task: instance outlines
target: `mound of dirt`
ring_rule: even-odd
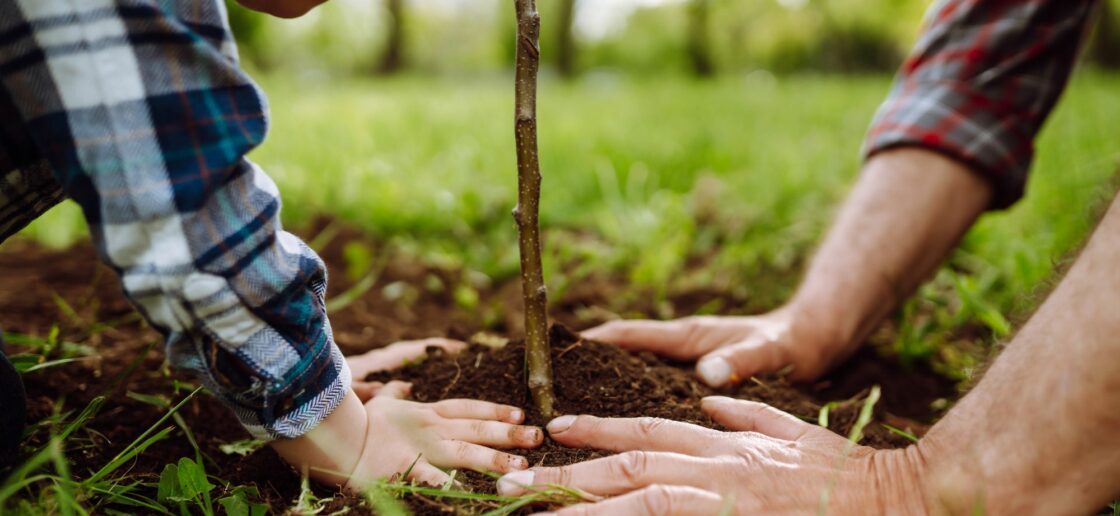
[[[692,371],[667,362],[649,353],[634,354],[612,345],[582,339],[564,326],[553,325],[550,333],[557,411],[562,414],[587,414],[605,417],[660,417],[723,430],[699,410],[701,397],[718,394],[762,402],[806,419],[816,420],[822,403],[803,390],[792,387],[779,378],[762,378],[748,384],[716,391],[702,384]],[[370,374],[365,380],[385,382],[396,380],[413,382],[412,397],[419,401],[428,402],[458,398],[471,398],[522,407],[532,407],[524,376],[524,343],[512,342],[498,349],[477,344],[452,357],[433,348],[434,354],[422,362],[397,371]],[[515,450],[535,466],[560,466],[611,454],[595,450],[566,448],[547,438],[540,448],[532,450]],[[857,398],[839,403],[830,410],[830,429],[845,435],[852,429],[862,405]],[[881,448],[905,447],[910,441],[877,425],[869,425],[863,444]],[[455,504],[444,505],[418,497],[408,500],[416,514],[444,514],[455,511]],[[495,493],[494,479],[478,473],[466,472],[459,478],[469,488],[478,492]],[[549,422],[532,408],[527,411],[527,424],[542,426]]]

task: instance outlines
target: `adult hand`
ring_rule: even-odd
[[[784,308],[759,316],[697,316],[669,321],[636,320],[610,322],[583,332],[584,338],[616,344],[630,350],[645,350],[675,359],[686,360],[699,359],[696,371],[704,382],[714,387],[735,383],[760,373],[777,372],[789,368],[788,378],[798,381],[812,380],[822,374],[847,351],[847,347],[825,330],[819,320],[804,315],[792,308]]]
[[[444,338],[428,338],[424,339],[398,342],[385,347],[373,350],[360,355],[355,355],[346,357],[353,378],[352,387],[363,402],[370,400],[384,385],[379,382],[367,382],[363,380],[372,373],[397,369],[411,362],[425,358],[429,348],[440,348],[446,353],[454,355],[467,348],[467,344],[463,342]]]
[[[719,423],[736,431],[722,432],[680,422],[652,418],[604,419],[588,416],[561,416],[547,425],[551,436],[563,445],[623,452],[617,455],[563,467],[536,468],[504,475],[497,485],[503,495],[514,495],[552,485],[568,486],[594,496],[614,497],[591,504],[574,505],[558,512],[563,515],[654,514],[718,514],[730,508],[733,514],[815,513],[824,508],[830,514],[901,514],[923,511],[922,499],[917,491],[918,469],[911,464],[910,452],[902,450],[878,451],[852,444],[844,438],[764,404],[714,396],[703,400],[703,410]]]

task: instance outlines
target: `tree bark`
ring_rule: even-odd
[[[700,77],[712,77],[715,73],[715,67],[711,57],[709,33],[709,22],[710,0],[692,0],[688,7],[689,17],[688,52],[694,73]]]
[[[547,292],[543,280],[539,223],[539,204],[541,179],[537,140],[536,107],[537,78],[540,59],[539,41],[540,29],[540,17],[534,0],[514,0],[518,22],[515,73],[515,129],[518,171],[518,204],[512,212],[518,227],[522,286],[525,312],[527,384],[536,407],[545,418],[552,418],[554,401],[547,315]]]
[[[557,19],[556,47],[557,55],[557,68],[560,75],[566,78],[574,77],[577,73],[577,67],[576,58],[577,52],[574,34],[574,17],[577,0],[560,0],[559,11]]]
[[[404,47],[404,0],[386,0],[386,8],[390,17],[386,46],[375,71],[381,75],[391,75],[401,70],[405,66],[403,53]]]

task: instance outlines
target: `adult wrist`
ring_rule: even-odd
[[[795,355],[799,355],[797,362],[812,370],[806,372],[811,376],[822,374],[857,348],[859,344],[853,324],[845,321],[844,314],[832,307],[824,307],[796,299],[778,310],[779,315],[788,319],[789,329],[789,342]]]
[[[912,515],[923,515],[931,513],[929,505],[930,498],[927,492],[927,470],[928,464],[924,450],[917,445],[912,445],[904,449],[875,451],[869,458],[871,465],[873,492],[878,509],[874,512],[881,514]]]

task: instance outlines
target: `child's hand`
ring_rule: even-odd
[[[408,472],[408,478],[432,485],[440,485],[450,480],[450,476],[439,468],[467,469],[503,473],[526,469],[529,465],[525,458],[487,448],[535,448],[541,444],[544,434],[539,428],[519,426],[524,419],[524,412],[514,407],[474,400],[457,399],[425,404],[404,400],[411,384],[400,382],[391,382],[380,389],[376,396],[364,405],[369,424],[364,450],[346,486],[358,491],[369,481]]]
[[[427,348],[434,346],[455,354],[465,348],[465,343],[444,339],[427,339],[399,343],[346,359],[353,375],[354,392],[320,425],[300,438],[273,441],[271,445],[285,460],[298,468],[306,468],[310,477],[324,483],[340,485],[357,492],[373,481],[408,473],[407,478],[431,485],[441,485],[451,479],[442,469],[466,469],[504,473],[528,468],[527,460],[521,457],[488,448],[536,448],[544,439],[540,428],[521,426],[525,415],[519,408],[474,400],[447,400],[434,403],[422,403],[405,400],[411,385],[403,382],[375,383],[360,381],[372,372],[394,369],[425,355]]]

